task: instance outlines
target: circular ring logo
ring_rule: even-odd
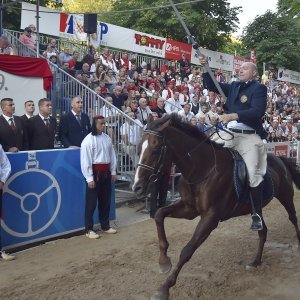
[[[19,206],[21,212],[27,216],[27,231],[21,232],[11,228],[12,226],[6,224],[3,219],[1,224],[3,229],[12,236],[19,237],[30,237],[38,234],[44,231],[52,224],[59,212],[61,204],[61,191],[57,181],[53,175],[44,170],[32,168],[18,172],[9,178],[6,183],[4,189],[3,194],[8,194],[10,198],[14,200],[17,199],[20,201]],[[37,224],[39,225],[34,224],[33,219],[38,213],[38,211],[41,206],[45,207],[42,202],[51,200],[53,193],[57,194],[56,199],[56,205],[54,205],[49,215],[45,216],[43,220]],[[22,194],[14,191],[14,182],[22,182],[22,186],[23,190]],[[29,178],[30,182],[28,185],[24,184],[23,178]],[[32,191],[34,186],[40,187],[36,193]],[[29,190],[25,191],[27,187]]]

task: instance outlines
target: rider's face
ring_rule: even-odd
[[[240,69],[239,74],[239,78],[241,82],[246,82],[255,79],[257,73],[255,67],[252,63],[249,63],[245,62],[247,63],[243,63]]]

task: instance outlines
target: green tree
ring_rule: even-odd
[[[15,5],[7,6],[3,11],[3,28],[8,29],[19,31],[20,30],[21,18],[21,3],[16,3]],[[53,1],[47,0],[40,0],[40,6],[47,6],[53,8],[58,8],[62,5]],[[32,4],[36,4],[38,2],[35,0],[24,0],[22,1],[27,2]],[[4,4],[13,2],[10,0],[4,0]]]
[[[157,9],[155,8],[159,6],[168,5],[170,1],[164,0],[127,0],[125,5],[125,1],[115,1],[112,9],[112,13],[100,15],[101,20],[117,25],[137,30],[143,32],[156,35],[175,39],[179,41],[185,41],[186,34],[179,21],[175,13],[171,7],[164,7]],[[239,6],[231,8],[227,0],[211,0],[196,3],[192,3],[176,6],[183,16],[191,33],[199,40],[200,46],[214,50],[218,50],[229,39],[230,33],[237,29],[238,18],[238,14],[241,10]],[[114,13],[118,11],[141,9],[142,7],[144,10],[130,12]],[[144,8],[152,8],[150,11]],[[177,0],[175,4],[181,2]]]
[[[109,11],[111,8],[114,2],[113,0],[67,0],[63,0],[63,11],[70,12],[91,13]]]
[[[278,9],[280,13],[282,13],[280,12],[286,13],[293,17],[300,17],[300,1],[298,0],[278,0]]]
[[[278,11],[280,15],[289,17],[292,18],[300,27],[300,0],[278,0]]]
[[[244,31],[242,40],[246,48],[251,49],[251,48],[255,49],[258,63],[261,66],[263,62],[270,63],[278,67],[282,66],[291,70],[300,71],[300,58],[299,35],[299,27],[293,18],[268,11],[263,15],[256,17],[253,22],[248,25]]]
[[[225,53],[237,56],[248,57],[249,55],[249,50],[244,46],[243,42],[239,38],[232,36],[231,36],[229,40],[219,49],[220,51]]]

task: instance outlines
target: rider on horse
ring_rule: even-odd
[[[262,124],[262,118],[265,112],[267,103],[267,88],[255,80],[258,74],[256,65],[250,62],[242,63],[239,73],[240,82],[232,82],[231,84],[219,83],[227,99],[225,106],[225,114],[219,116],[219,121],[227,125],[227,128],[231,133],[234,138],[228,139],[228,133],[221,131],[217,134],[222,140],[223,146],[233,148],[239,152],[245,162],[248,172],[252,210],[253,212],[251,230],[263,230],[262,213],[263,181],[267,165],[267,156],[265,146],[262,140],[264,137],[264,132]],[[206,87],[211,91],[218,92],[218,91],[208,73],[204,71],[203,76],[203,80]],[[200,58],[201,65],[208,65],[208,59],[204,56]]]

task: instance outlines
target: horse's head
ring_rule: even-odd
[[[140,146],[140,156],[135,175],[134,182],[132,189],[138,196],[142,196],[146,195],[149,183],[154,182],[158,180],[163,167],[166,163],[166,154],[167,150],[162,129],[163,126],[156,126],[163,122],[160,120],[154,122],[151,116],[148,121],[147,128],[144,133]]]

